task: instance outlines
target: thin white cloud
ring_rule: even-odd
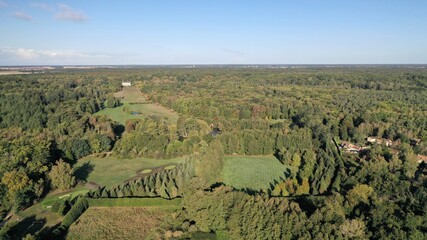
[[[14,49],[8,48],[10,49],[2,49],[2,51],[16,56],[23,59],[34,59],[46,57],[53,58],[77,58],[98,57],[106,57],[106,55],[101,55],[99,54],[93,55],[77,51],[71,50],[40,50],[30,49],[20,48]]]
[[[17,19],[27,21],[31,21],[33,20],[32,16],[29,15],[23,12],[16,12],[12,15]]]
[[[60,3],[58,6],[59,11],[56,15],[56,18],[60,20],[69,21],[82,22],[88,20],[88,18],[82,11],[73,9],[67,5]]]
[[[111,59],[111,56],[106,54],[94,53],[83,52],[72,50],[41,50],[26,48],[9,48],[5,47],[0,49],[0,65],[27,64],[45,64],[49,63],[64,64],[71,63],[75,64],[89,62],[87,61],[96,62],[101,62],[105,60]]]
[[[245,54],[241,51],[233,49],[226,48],[222,48],[223,51],[230,54],[236,55],[240,56]]]
[[[0,8],[3,8],[8,6],[8,4],[2,1],[0,1]]]
[[[35,3],[31,3],[30,6],[36,8],[47,11],[51,11],[52,9],[48,4],[40,2],[33,2]]]

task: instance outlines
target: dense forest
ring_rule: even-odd
[[[183,231],[182,239],[188,239],[195,233],[209,233],[221,239],[427,239],[427,137],[427,70],[405,67],[314,67],[276,69],[268,68],[199,68],[185,69],[159,68],[76,70],[55,70],[42,74],[0,76],[0,212],[3,220],[8,214],[21,211],[40,201],[54,189],[68,190],[84,179],[78,179],[72,169],[80,158],[93,154],[108,154],[118,159],[146,158],[163,159],[186,157],[186,161],[172,170],[165,170],[112,187],[102,186],[83,195],[71,202],[57,204],[51,209],[65,215],[62,226],[51,233],[60,237],[88,206],[87,199],[160,197],[165,199],[182,198],[183,203],[173,222],[169,223],[168,230]],[[224,168],[225,156],[258,156],[263,155],[274,156],[287,170],[284,177],[268,183],[270,187],[266,190],[239,188],[225,184],[221,174]],[[124,124],[114,121],[107,115],[97,115],[103,109],[120,107],[122,99],[113,94],[120,91],[122,81],[129,81],[143,93],[148,103],[165,107],[179,116],[176,122],[164,117],[149,115],[126,120]],[[0,232],[2,237],[11,239],[11,227],[6,224]]]

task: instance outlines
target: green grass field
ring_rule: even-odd
[[[127,119],[134,119],[143,118],[147,116],[155,116],[163,118],[167,118],[172,123],[176,123],[178,116],[176,113],[157,104],[148,103],[145,98],[140,92],[138,88],[134,87],[124,88],[122,91],[115,93],[115,97],[121,98],[123,97],[122,101],[123,105],[115,108],[106,108],[94,114],[97,115],[105,115],[111,119],[120,123],[124,125]],[[129,112],[135,112],[140,113],[137,115],[133,115]],[[126,112],[122,109],[128,108],[128,112]],[[138,103],[136,104],[130,104],[132,103]]]
[[[117,98],[123,99],[124,101],[131,102],[146,102],[146,98],[141,94],[140,89],[140,88],[136,86],[131,86],[133,87],[124,87],[121,91],[114,93],[114,96]]]
[[[52,212],[48,209],[46,209],[40,204],[36,204],[22,211],[15,213],[11,219],[7,223],[14,226],[10,229],[11,237],[10,239],[21,239],[28,234],[34,235],[38,232],[43,231],[52,227],[60,223],[63,217],[58,214]]]
[[[80,159],[74,167],[76,174],[79,179],[84,179],[88,182],[93,182],[99,185],[110,187],[117,184],[121,184],[125,181],[134,177],[137,176],[137,172],[149,169],[152,170],[159,167],[168,167],[172,165],[176,165],[184,161],[186,158],[158,159],[139,158],[131,159],[117,159],[113,157],[109,157],[101,158],[88,156]]]
[[[159,105],[149,103],[139,104],[133,104],[131,105],[127,102],[123,101],[123,105],[115,108],[106,108],[94,114],[97,115],[105,115],[111,119],[120,123],[124,125],[127,119],[134,119],[143,118],[147,116],[155,116],[163,118],[167,118],[172,123],[176,123],[177,119],[178,119],[178,115],[170,110],[163,107]],[[138,115],[133,115],[123,110],[124,107],[128,108],[131,111],[141,113]]]
[[[41,207],[44,209],[48,209],[52,206],[55,201],[59,199],[63,200],[68,199],[72,199],[80,195],[84,194],[89,191],[89,190],[83,187],[75,187],[77,188],[69,189],[71,190],[65,192],[57,193],[52,194],[52,193],[48,195],[43,199],[41,203]]]
[[[225,165],[222,174],[223,182],[228,185],[238,189],[263,190],[265,191],[270,188],[270,183],[281,178],[286,178],[287,167],[283,165],[273,156],[227,156],[225,159]]]

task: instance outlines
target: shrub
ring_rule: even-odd
[[[53,212],[58,212],[61,201],[60,200],[56,200],[52,205],[51,210]]]

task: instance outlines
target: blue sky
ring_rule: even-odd
[[[234,0],[214,1],[162,1],[123,1],[95,0],[49,1],[0,0],[0,65],[97,64],[314,64],[427,64],[427,0],[343,0],[243,1]]]

